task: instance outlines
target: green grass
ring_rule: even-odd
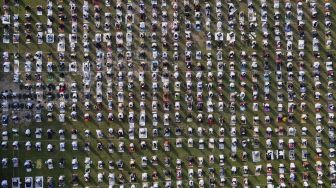
[[[235,46],[223,46],[223,62],[226,63],[224,80],[224,102],[228,104],[229,96],[229,60],[227,55],[230,50],[235,50],[236,56],[233,60],[236,64],[235,69],[237,76],[235,83],[238,93],[240,82],[239,78],[240,64],[239,55],[243,49],[250,56],[253,51],[257,53],[258,72],[259,104],[259,112],[252,112],[252,79],[250,73],[247,78],[246,99],[248,106],[246,112],[240,112],[237,98],[236,113],[237,117],[244,113],[247,118],[247,125],[236,125],[238,131],[242,126],[247,129],[247,136],[238,136],[239,140],[253,137],[253,130],[252,117],[258,115],[262,121],[267,113],[273,118],[270,125],[260,124],[260,148],[255,150],[251,144],[245,150],[240,146],[237,153],[238,157],[242,151],[246,151],[250,154],[247,162],[240,161],[240,157],[235,161],[229,159],[231,138],[229,132],[230,111],[218,112],[213,113],[216,119],[222,115],[225,121],[225,150],[209,149],[199,150],[197,145],[198,135],[194,135],[194,148],[188,148],[186,140],[189,136],[186,133],[189,126],[195,129],[200,126],[208,129],[207,123],[197,123],[195,119],[191,124],[184,121],[179,124],[173,124],[174,110],[170,112],[172,132],[178,126],[182,128],[184,132],[182,136],[173,135],[168,138],[174,146],[176,137],[184,138],[184,148],[174,148],[169,152],[163,152],[163,141],[167,139],[163,137],[163,106],[159,107],[160,125],[159,123],[160,136],[156,138],[152,137],[151,96],[151,76],[149,66],[146,70],[146,125],[149,137],[146,142],[150,145],[150,140],[159,140],[160,148],[157,152],[150,149],[143,150],[139,149],[139,139],[129,140],[127,135],[122,139],[106,137],[100,140],[95,137],[95,129],[102,129],[107,136],[107,128],[112,127],[116,130],[122,127],[126,133],[129,127],[127,122],[121,122],[117,120],[110,122],[105,121],[101,123],[93,122],[85,123],[82,118],[77,122],[72,122],[68,117],[65,123],[58,123],[57,118],[58,108],[54,112],[55,122],[33,123],[22,122],[18,125],[11,125],[2,128],[2,131],[9,130],[14,127],[19,128],[20,137],[10,136],[10,141],[18,140],[21,146],[19,151],[14,151],[10,148],[0,154],[2,158],[6,157],[10,159],[15,156],[20,158],[20,168],[14,170],[10,164],[8,169],[1,169],[0,177],[9,179],[15,176],[25,177],[43,175],[44,177],[53,176],[56,183],[59,175],[64,174],[66,178],[67,187],[70,187],[71,174],[75,173],[79,175],[80,181],[80,186],[107,186],[108,181],[98,185],[97,178],[97,172],[115,172],[116,176],[121,172],[129,183],[129,173],[133,171],[137,174],[138,179],[137,183],[141,183],[141,173],[145,171],[150,175],[154,171],[158,171],[160,185],[164,185],[164,157],[170,157],[172,162],[171,169],[173,182],[175,178],[175,167],[176,159],[184,160],[183,167],[184,186],[187,185],[188,166],[187,161],[188,156],[203,156],[206,164],[202,167],[194,166],[194,171],[197,172],[197,168],[203,168],[207,174],[205,180],[208,187],[208,168],[216,168],[216,184],[219,184],[219,176],[218,155],[224,153],[226,158],[225,165],[227,180],[226,187],[230,187],[230,179],[236,176],[241,184],[244,177],[241,170],[243,165],[248,165],[250,170],[248,178],[251,186],[261,185],[265,188],[266,182],[266,163],[272,163],[274,170],[273,176],[276,185],[279,181],[278,165],[283,162],[286,167],[286,182],[289,182],[289,163],[294,162],[297,167],[297,181],[293,183],[294,187],[302,187],[302,172],[309,171],[311,176],[310,183],[312,187],[316,186],[316,174],[314,170],[315,158],[315,126],[313,88],[314,83],[311,64],[315,61],[312,51],[310,11],[308,5],[304,3],[305,19],[306,44],[304,61],[306,65],[308,96],[305,101],[308,105],[307,113],[310,117],[305,125],[300,123],[300,110],[298,109],[294,112],[295,119],[293,123],[276,123],[277,107],[276,95],[277,91],[275,73],[275,53],[274,34],[271,28],[274,24],[273,13],[273,1],[268,2],[270,45],[269,49],[263,49],[262,44],[262,34],[260,30],[256,30],[256,39],[259,45],[253,50],[249,41],[240,41],[240,35],[237,15],[236,37],[237,41]],[[281,126],[285,129],[289,126],[295,127],[298,132],[295,138],[298,148],[301,141],[300,131],[302,126],[306,126],[309,130],[308,141],[309,161],[312,165],[307,169],[303,169],[301,158],[301,148],[296,149],[296,161],[289,161],[286,146],[286,160],[266,161],[265,154],[265,130],[268,125],[273,128]],[[30,5],[32,9],[33,24],[39,22],[46,23],[46,9],[43,16],[36,16],[35,5],[42,4],[44,8],[47,1],[37,1],[28,0],[21,2],[20,7],[15,7],[10,3],[10,14],[16,13],[20,14],[21,32],[20,44],[0,44],[0,51],[19,52],[20,56],[21,70],[24,71],[24,55],[28,52],[34,53],[40,50],[46,53],[53,52],[53,61],[57,66],[54,76],[54,84],[58,84],[58,77],[57,30],[58,26],[56,22],[52,29],[55,33],[55,43],[51,45],[45,43],[38,45],[34,39],[30,44],[25,44],[23,26],[26,5]],[[321,21],[317,29],[321,45],[320,52],[322,57],[318,60],[321,64],[321,81],[323,85],[320,90],[322,94],[327,92],[325,67],[326,55],[324,32],[323,2],[319,0],[318,4],[319,20]],[[269,102],[272,110],[268,113],[262,112],[262,106],[264,102],[263,89],[263,66],[264,60],[262,56],[263,50],[267,50],[270,54],[269,63],[271,72],[271,96]],[[25,141],[30,140],[35,144],[36,138],[26,138],[22,132],[29,127],[33,133],[36,127],[43,127],[44,134],[42,140],[42,152],[26,151],[24,147]],[[180,35],[181,39],[179,49],[180,59],[177,63],[181,71],[179,81],[185,84],[184,50],[185,46],[183,2],[179,2]],[[299,86],[297,73],[299,69],[297,44],[298,34],[296,19],[296,6],[293,2],[292,11],[294,15],[292,22],[294,37],[293,45],[294,65],[294,91],[299,95]],[[136,14],[133,29],[134,44],[132,48],[135,76],[140,68],[138,56],[139,43],[139,14]],[[41,169],[35,169],[30,173],[26,173],[23,167],[23,163],[27,158],[33,161],[42,160],[43,164],[49,158],[53,158],[55,169],[49,171],[44,164]],[[127,152],[109,154],[107,148],[109,141],[118,146],[118,141],[123,141],[127,147],[131,141],[136,144],[136,152],[132,153]],[[48,140],[45,132],[49,127],[56,132],[61,128],[66,130],[66,152],[58,152],[59,138],[55,134],[52,140]],[[325,188],[330,186],[330,181],[327,176],[329,158],[328,157],[328,139],[327,130],[322,133],[324,155],[321,159],[324,165],[324,175]],[[192,35],[194,42],[192,51],[201,50],[203,54],[207,53],[205,46],[206,33],[202,31],[198,32],[193,30]],[[151,4],[146,3],[147,27],[146,51],[147,57],[146,61],[150,66],[151,56],[150,22],[151,16]],[[81,75],[77,74],[67,74],[65,78],[66,82],[74,81],[78,82],[80,98],[78,104],[80,117],[84,115]],[[91,171],[92,180],[88,183],[83,181],[84,159],[88,156],[92,158],[93,164]],[[141,156],[150,157],[157,154],[159,161],[159,166],[141,167]],[[79,130],[79,151],[72,151],[70,132],[73,128]],[[286,52],[286,42],[284,36],[284,17],[285,9],[283,0],[280,6],[281,18],[280,23],[282,35],[282,51]],[[12,75],[1,71],[1,83],[18,91],[18,86],[11,83]],[[107,164],[109,160],[117,161],[119,159],[123,159],[125,166],[124,170],[109,170]],[[170,31],[168,37],[169,70],[172,71],[173,37]],[[81,63],[84,59],[82,55],[83,48],[80,38],[77,44],[78,48],[77,53],[78,70],[81,71]],[[261,150],[262,162],[257,164],[252,163],[251,151]],[[135,114],[139,117],[139,103],[140,99],[139,90],[134,89]],[[236,6],[237,12],[244,11],[247,16],[247,1],[233,2]],[[78,4],[79,36],[82,36],[82,0]],[[216,27],[215,2],[211,0],[212,20],[211,31],[215,31]],[[79,159],[79,170],[71,170],[71,159],[74,155]],[[212,71],[216,71],[216,61],[215,57],[217,46],[213,41],[212,59],[213,65]],[[212,136],[207,133],[204,137],[207,145],[207,139],[211,137],[218,138],[219,124],[212,125],[216,134]],[[263,164],[262,176],[254,176],[254,165]],[[90,22],[90,39],[94,39],[94,32],[105,32],[101,29],[96,30],[93,22]],[[66,169],[59,169],[56,164],[61,157],[66,158]],[[181,100],[181,116],[186,118],[187,112],[186,101]],[[57,152],[50,153],[45,150],[48,143],[55,144]],[[254,1],[258,12],[257,16],[258,28],[261,27],[259,1]],[[103,7],[102,12],[111,12],[115,16],[114,1],[110,7]],[[106,164],[104,170],[97,170],[97,160],[103,160]],[[157,30],[158,51],[162,51],[160,29]],[[69,5],[69,0],[64,0],[63,4],[66,14],[70,16]],[[104,151],[96,151],[96,145],[99,140],[105,145]],[[272,134],[273,150],[277,149],[277,142],[279,136]],[[94,71],[95,50],[92,42],[90,57],[91,57]],[[325,105],[321,113],[326,115],[327,100],[324,95],[320,102]],[[128,163],[132,157],[136,160],[136,169],[130,169]],[[84,142],[91,142],[91,152],[83,151]],[[228,9],[227,5],[223,2],[224,23],[226,23]],[[90,138],[84,138],[84,129],[89,129],[94,135]],[[283,61],[283,73],[284,81],[287,81],[286,61]],[[216,159],[215,165],[208,163],[208,157],[212,153]],[[238,174],[233,175],[230,170],[232,166],[240,167]],[[66,47],[66,63],[70,60],[69,42]],[[71,30],[71,24],[68,18],[65,30],[67,35]],[[172,8],[168,3],[169,22],[173,19]],[[174,108],[174,93],[170,92],[171,109]],[[57,1],[54,1],[54,13],[55,21],[57,20]],[[117,111],[117,101],[116,96],[113,100],[115,116]],[[106,120],[107,114],[107,104],[103,104],[103,113]],[[170,91],[174,90],[174,79],[170,78]],[[218,85],[215,78],[213,93],[218,92]],[[42,72],[43,82],[47,82],[47,72]],[[91,91],[96,92],[93,75]],[[129,101],[128,95],[129,91],[125,88],[125,101]],[[136,13],[140,10],[135,1],[133,5]],[[335,36],[335,23],[331,29],[333,39]],[[159,102],[162,102],[162,88],[159,90]],[[112,41],[114,41],[115,29],[112,24]],[[252,61],[250,57],[247,61],[249,72]],[[287,94],[282,105],[287,109]],[[204,72],[203,83],[207,83],[206,74],[206,68]],[[116,63],[116,50],[112,50],[113,58]],[[96,111],[89,111],[91,117],[95,117]],[[224,24],[224,34],[228,32],[228,26]],[[195,20],[191,11],[190,19],[193,24]],[[181,97],[187,86],[182,85]],[[206,67],[206,57],[200,63]],[[327,129],[327,124],[324,118],[322,125]],[[295,101],[299,107],[300,99],[296,97]],[[203,90],[204,97],[208,93],[207,88]],[[193,110],[192,115],[196,117],[198,112]],[[137,78],[135,80],[136,89],[139,85]],[[214,102],[218,102],[218,96],[214,96]],[[126,11],[126,4],[123,4],[124,15]],[[90,6],[90,11],[93,16],[93,6]],[[193,72],[193,80],[196,84],[195,73]],[[288,140],[288,136],[284,136],[285,144]],[[68,108],[66,115],[70,115],[70,108]],[[336,2],[331,2],[334,10]],[[45,54],[42,62],[47,62]],[[108,80],[104,78],[103,83],[107,84]],[[194,178],[196,185],[198,184],[197,177]],[[104,23],[104,14],[100,22]],[[69,101],[66,107],[72,107]],[[125,72],[132,71],[126,67]],[[102,48],[106,51],[106,43]],[[94,97],[90,102],[94,105]],[[245,15],[245,23],[248,24],[247,19]],[[204,16],[201,23],[205,23]],[[122,31],[126,31],[125,24]],[[118,70],[115,63],[114,70]],[[117,83],[114,76],[113,83]],[[118,90],[115,85],[113,91]],[[136,127],[140,126],[136,120]],[[4,29],[0,29],[2,35]],[[46,70],[46,64],[42,69]],[[53,103],[58,104],[57,99]],[[125,109],[126,115],[129,109]],[[194,65],[198,62],[193,60]],[[195,86],[192,91],[196,92]],[[334,15],[332,21],[336,20]],[[103,92],[107,91],[105,86]],[[1,5],[4,0],[0,0]],[[112,43],[114,49],[116,45]],[[194,66],[193,71],[197,71]],[[282,91],[285,95],[287,91]],[[106,97],[103,102],[107,102]],[[135,138],[139,138],[136,133]],[[24,75],[23,71],[21,80]]]

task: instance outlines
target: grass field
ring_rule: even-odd
[[[319,24],[316,28],[320,42],[320,59],[315,59],[312,50],[312,22],[308,3],[303,3],[305,26],[305,59],[299,59],[297,42],[300,37],[296,19],[296,3],[292,2],[293,54],[294,91],[298,96],[294,100],[298,107],[294,112],[294,122],[279,123],[276,121],[277,113],[277,92],[282,92],[284,96],[283,104],[285,110],[281,113],[287,116],[288,98],[286,88],[277,90],[275,57],[276,47],[272,28],[275,23],[273,1],[267,1],[269,37],[269,47],[263,48],[260,14],[261,5],[259,0],[254,0],[253,4],[257,11],[258,29],[255,30],[257,47],[252,49],[250,40],[241,41],[238,12],[245,12],[245,21],[247,25],[247,1],[231,1],[237,9],[235,16],[237,23],[235,27],[236,43],[232,47],[225,42],[221,47],[213,40],[211,50],[206,50],[206,39],[204,7],[201,7],[203,31],[191,30],[193,43],[191,52],[202,51],[203,56],[211,51],[213,65],[210,70],[206,69],[206,57],[196,61],[193,55],[193,66],[200,62],[203,66],[203,76],[212,71],[216,76],[217,68],[216,52],[218,47],[222,49],[225,64],[223,82],[223,100],[226,105],[224,112],[214,111],[215,124],[211,125],[215,134],[209,135],[207,122],[199,123],[196,120],[197,113],[195,101],[192,113],[193,122],[186,122],[187,104],[185,100],[180,100],[182,123],[174,123],[174,81],[181,81],[181,96],[185,96],[186,84],[185,74],[187,70],[184,60],[186,46],[183,1],[179,1],[180,39],[178,52],[181,60],[173,61],[173,33],[167,32],[168,49],[164,49],[160,40],[161,36],[160,26],[158,23],[157,40],[158,52],[168,51],[168,73],[173,74],[173,65],[179,64],[180,77],[176,80],[170,75],[169,93],[170,105],[170,125],[172,133],[170,137],[163,137],[163,105],[159,106],[159,136],[152,136],[153,131],[151,108],[152,100],[150,63],[153,59],[150,39],[151,31],[152,10],[150,2],[146,2],[146,19],[145,60],[140,60],[139,55],[141,41],[139,24],[140,18],[138,1],[133,2],[135,17],[133,28],[132,60],[134,64],[133,68],[126,67],[122,72],[135,71],[135,89],[129,90],[125,87],[125,107],[130,100],[128,94],[134,92],[135,129],[139,128],[138,118],[140,114],[140,86],[137,73],[142,70],[140,62],[144,61],[149,65],[145,69],[146,117],[146,127],[148,131],[148,139],[144,139],[150,147],[152,139],[159,142],[159,150],[153,151],[151,147],[141,150],[137,130],[133,141],[129,139],[127,134],[129,126],[127,120],[120,121],[116,118],[112,121],[107,121],[108,111],[106,94],[104,95],[102,111],[104,118],[103,122],[94,121],[98,110],[84,111],[84,102],[81,65],[84,60],[82,40],[82,10],[83,0],[76,1],[78,18],[78,40],[76,54],[79,73],[65,73],[64,82],[69,86],[72,81],[77,81],[79,94],[78,111],[79,120],[75,122],[70,119],[71,98],[67,100],[66,123],[61,123],[57,121],[59,98],[52,101],[56,107],[53,112],[55,121],[46,122],[46,108],[42,109],[44,120],[40,123],[24,121],[25,108],[17,112],[21,119],[19,124],[10,123],[7,127],[1,127],[1,131],[17,128],[20,136],[9,135],[9,149],[0,151],[0,157],[10,159],[17,156],[20,160],[20,168],[12,168],[11,163],[7,169],[0,169],[0,178],[9,180],[13,177],[17,177],[36,176],[53,177],[56,185],[59,174],[66,176],[66,187],[70,187],[71,175],[77,173],[80,179],[79,186],[108,186],[108,173],[123,174],[126,179],[126,187],[135,184],[141,186],[141,173],[146,172],[150,175],[155,171],[159,172],[159,186],[164,186],[164,170],[168,168],[172,171],[172,185],[176,187],[176,159],[182,159],[183,187],[187,187],[188,177],[188,156],[204,157],[205,164],[201,167],[196,164],[192,167],[196,173],[199,167],[205,171],[204,179],[208,188],[209,173],[208,168],[214,168],[216,185],[219,185],[219,154],[225,154],[226,187],[231,187],[231,179],[236,177],[240,183],[238,187],[242,187],[243,179],[242,166],[247,165],[250,171],[248,177],[250,187],[260,186],[266,188],[266,163],[272,163],[274,184],[279,184],[278,166],[282,162],[286,167],[285,177],[287,184],[296,187],[302,187],[302,176],[304,172],[309,172],[310,187],[317,187],[317,175],[314,167],[316,159],[315,136],[321,137],[323,146],[323,174],[324,187],[330,187],[331,182],[328,176],[329,152],[329,145],[327,115],[327,83],[328,79],[325,67],[328,52],[334,54],[334,43],[329,51],[325,46],[324,0],[317,0],[317,7]],[[57,5],[61,3],[68,18],[65,22],[66,47],[65,58],[66,65],[71,61],[69,44],[67,35],[71,32],[69,0],[53,1],[55,43],[51,45],[46,43],[39,45],[34,35],[37,31],[34,26],[36,22],[46,23],[46,1],[36,0],[23,0],[17,8],[11,1],[9,4],[9,14],[20,14],[20,44],[0,44],[0,52],[19,53],[22,84],[27,83],[24,79],[24,58],[26,53],[43,52],[43,63],[42,82],[49,85],[46,62],[48,53],[52,54],[53,61],[56,66],[52,75],[54,79],[52,83],[57,85],[60,81],[58,65],[57,38],[58,28]],[[231,151],[230,120],[232,113],[229,109],[230,61],[235,62],[235,71],[237,76],[234,82],[237,93],[241,91],[239,74],[242,50],[248,54],[247,60],[246,97],[247,108],[244,112],[239,109],[240,98],[235,100],[237,120],[243,113],[247,118],[246,125],[236,123],[238,140],[252,139],[254,135],[253,116],[259,116],[261,121],[259,125],[260,148],[254,148],[251,142],[245,149],[239,144],[237,160],[230,160]],[[283,138],[285,142],[286,159],[280,160],[266,161],[266,127],[276,128],[283,127],[286,131],[289,126],[297,129],[296,137],[280,136],[272,132],[272,149],[276,151],[278,139]],[[325,129],[319,136],[315,129],[315,114],[314,83],[313,64],[316,60],[321,63],[321,79],[322,87],[318,89],[322,95],[319,101],[325,107],[320,111],[323,116],[322,125]],[[307,104],[306,112],[309,116],[305,124],[300,122],[301,112],[299,108],[301,100],[299,96],[300,90],[298,75],[300,61],[304,61],[306,73],[307,96],[304,100]],[[103,76],[103,92],[105,92],[108,81],[113,83],[113,91],[117,91],[117,55],[114,24],[112,20],[112,51],[115,73],[112,79]],[[29,44],[25,44],[24,33],[24,18],[27,4],[32,8],[33,41]],[[225,140],[225,150],[219,150],[217,146],[213,149],[207,148],[208,138],[215,138],[218,143],[220,125],[218,121],[220,116],[224,116]],[[2,68],[0,74],[1,90],[10,89],[21,93],[28,92],[18,84],[12,83],[13,73],[4,73]],[[34,162],[41,160],[43,164],[49,157],[54,160],[54,170],[48,170],[44,163],[40,169],[34,168],[32,172],[26,173],[22,163],[28,159]],[[256,52],[258,82],[259,98],[253,102],[252,89],[252,52]],[[285,0],[280,0],[280,11],[281,51],[286,55],[285,22]],[[91,70],[92,74],[91,88],[92,96],[95,96],[96,51],[93,41],[90,45]],[[263,78],[265,61],[269,62],[270,76],[270,97],[268,101],[264,100],[263,88],[264,84]],[[109,153],[107,146],[111,142],[117,147],[122,140],[127,148],[131,142],[136,145],[136,152],[119,152]],[[305,169],[302,164],[300,143],[302,138],[307,138],[310,165]],[[84,182],[84,157],[90,157],[93,162],[90,182]],[[160,163],[156,166],[141,167],[141,156],[146,156],[150,159],[152,155],[157,155]],[[90,39],[94,39],[95,33],[105,33],[104,29],[96,29],[93,22],[93,6],[90,0]],[[296,145],[295,154],[297,160],[289,161],[287,143],[290,138],[294,138]],[[43,128],[43,139],[36,139],[34,135],[26,138],[23,132],[29,128],[34,132],[37,127]],[[42,142],[42,151],[26,151],[24,144],[29,140],[34,144],[37,140]],[[78,129],[78,134],[79,151],[73,151],[71,147],[71,129]],[[59,152],[59,137],[57,133],[60,128],[65,130],[66,152]],[[111,12],[113,20],[116,14],[114,0],[108,8],[101,1],[102,15],[101,22],[104,23],[104,12]],[[124,170],[108,170],[108,160],[115,162],[120,159],[124,160]],[[112,137],[108,136],[107,128],[119,129],[123,128],[127,135],[120,139],[116,134]],[[211,33],[216,31],[215,1],[211,0]],[[219,100],[219,80],[213,79],[213,101],[215,105]],[[225,35],[229,30],[226,23],[228,8],[227,1],[223,2],[223,31]],[[297,181],[290,182],[289,163],[296,163]],[[258,163],[252,163],[252,154],[254,150],[260,151],[262,160]],[[79,162],[79,170],[71,170],[71,157],[77,157]],[[288,83],[285,56],[282,65],[284,83]],[[169,140],[173,146],[170,152],[164,151],[163,144],[165,140]],[[169,23],[173,18],[173,9],[168,1],[167,11]],[[59,169],[57,163],[62,158],[66,158],[66,169]],[[183,148],[174,148],[176,138],[183,138]],[[202,137],[207,144],[204,150],[198,149],[198,141]],[[98,172],[105,172],[105,182],[97,183]],[[42,5],[44,9],[43,16],[36,15],[36,5]],[[135,172],[138,178],[136,182],[130,183],[129,176],[130,172]],[[20,150],[13,150],[10,144],[14,141],[20,141]],[[161,81],[158,97],[159,104],[163,104],[163,94]],[[255,175],[255,165],[264,165],[260,176]],[[117,117],[117,96],[113,97],[113,113]],[[197,127],[205,128],[205,135],[201,137],[196,134]],[[164,157],[171,157],[171,167],[164,167]],[[56,132],[51,139],[47,138],[46,130],[50,128]],[[95,133],[98,128],[105,133],[104,138],[98,139]],[[91,143],[91,152],[83,151],[85,141]],[[262,108],[264,102],[270,103],[270,112],[264,112]],[[193,75],[192,79],[195,86],[197,69],[195,65],[191,70]],[[98,159],[104,161],[106,166],[102,170],[97,168]],[[194,148],[187,147],[187,141],[190,137],[194,138]],[[48,152],[45,147],[50,143],[56,147],[54,152]],[[245,150],[249,155],[247,161],[242,161],[240,155]],[[308,136],[302,136],[300,130],[305,125],[308,129]],[[259,112],[252,111],[252,102],[259,103]],[[84,122],[84,113],[89,113],[93,119],[89,122]],[[267,124],[262,121],[267,114],[272,117],[271,123]],[[182,135],[178,136],[174,134],[176,126],[182,128]],[[98,151],[96,146],[99,141],[105,145],[103,151]],[[92,136],[88,138],[83,135],[86,129],[92,130]],[[128,165],[131,158],[135,158],[136,164],[134,169]],[[231,166],[239,167],[238,174],[231,174]],[[212,153],[215,157],[215,164],[210,164],[208,158]],[[187,134],[188,127],[192,127],[195,133],[191,136]],[[247,133],[243,136],[238,133],[241,128],[246,128]],[[335,38],[335,23],[331,27],[332,38]],[[231,60],[228,56],[230,51],[234,51],[236,55]],[[161,6],[158,5],[158,20],[161,20]],[[192,10],[189,19],[194,24],[195,18]],[[203,93],[205,103],[208,91],[205,86]],[[268,52],[270,56],[267,60],[263,56],[263,52]],[[106,43],[102,43],[102,50],[107,53]],[[126,11],[126,1],[122,4],[124,16]],[[205,75],[202,79],[204,85],[209,82]],[[163,63],[160,63],[159,73],[163,73]],[[198,178],[194,176],[195,187],[198,187]],[[194,102],[196,98],[196,86],[193,90]],[[96,99],[92,97],[90,102],[93,107]],[[123,21],[122,30],[126,33],[126,26]],[[331,1],[333,13],[336,3]],[[205,107],[202,114],[206,117],[207,112]],[[126,108],[125,112],[126,116],[131,109]],[[246,27],[245,32],[253,32]],[[0,5],[4,4],[4,0],[0,0]],[[332,14],[332,23],[336,15]],[[42,31],[47,29],[45,23]],[[15,58],[10,54],[11,61]],[[35,83],[34,77],[30,83]],[[194,3],[190,0],[191,8]],[[1,8],[0,13],[5,14]],[[2,37],[3,27],[0,31]],[[127,51],[124,47],[123,54]]]

